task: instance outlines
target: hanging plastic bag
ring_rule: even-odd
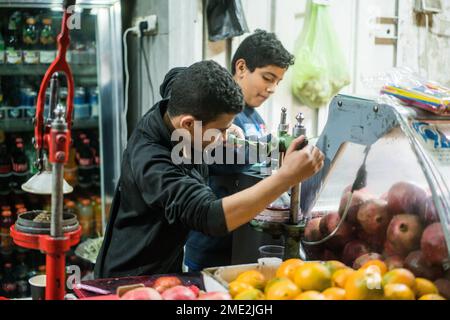
[[[296,55],[296,62],[294,66],[292,88],[293,93],[304,105],[314,108],[319,108],[328,104],[332,97],[336,95],[341,89],[350,83],[350,79],[347,64],[338,41],[336,32],[334,30],[329,12],[329,1],[319,0],[308,0],[307,5],[305,22],[303,30],[297,44]]]
[[[218,41],[240,36],[249,31],[244,12],[241,0],[208,0],[206,12],[207,12],[207,19],[209,38],[210,41]]]

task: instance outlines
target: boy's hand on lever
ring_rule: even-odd
[[[302,136],[293,141],[289,147],[284,158],[282,167],[279,169],[278,174],[282,175],[285,180],[292,186],[296,185],[314,175],[319,171],[320,171],[324,164],[324,155],[317,147],[308,145],[301,150],[296,150],[304,141],[306,137]]]

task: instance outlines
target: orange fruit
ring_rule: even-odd
[[[345,264],[339,261],[331,260],[330,261],[326,261],[324,264],[329,270],[332,276],[336,271],[348,268]]]
[[[382,275],[384,275],[388,270],[387,266],[386,265],[383,261],[379,260],[371,260],[367,262],[361,267],[361,269],[365,269],[370,268],[375,271],[377,271]]]
[[[229,284],[229,292],[230,294],[233,298],[240,293],[246,290],[254,288],[252,286],[246,283],[238,281],[234,281],[230,283]]]
[[[278,279],[269,286],[266,286],[265,292],[265,296],[267,300],[291,300],[300,294],[300,290],[295,283],[293,283],[290,279],[286,278],[274,278]]]
[[[254,288],[250,289],[248,289],[243,291],[234,297],[234,300],[264,300],[265,298],[264,294],[259,290]]]
[[[256,270],[250,270],[244,272],[238,276],[235,280],[241,282],[246,283],[257,289],[262,290],[263,290],[266,282],[264,275],[260,272]]]
[[[415,293],[417,297],[420,297],[431,294],[439,294],[438,288],[430,281],[426,279],[422,278],[415,278],[415,283],[413,288]]]
[[[345,284],[346,300],[381,300],[383,297],[383,290],[381,285],[382,281],[381,275],[377,272],[371,272],[370,269],[363,269],[355,272],[349,276]]]
[[[334,287],[345,288],[345,284],[350,275],[351,275],[356,272],[355,270],[348,268],[344,269],[340,269],[335,272],[332,276],[332,286]]]
[[[276,277],[285,277],[290,279],[294,282],[294,273],[296,269],[300,266],[304,264],[304,262],[300,259],[289,259],[285,261],[284,261],[277,270],[276,275]]]
[[[270,288],[272,286],[276,284],[281,282],[285,282],[290,281],[290,279],[286,277],[276,277],[274,278],[273,278],[267,282],[264,289],[264,293],[268,293],[267,292]]]
[[[398,283],[391,283],[393,284],[388,284],[384,286],[384,295],[386,299],[391,300],[415,300],[415,296],[414,293],[407,285]]]
[[[426,295],[425,295],[419,298],[418,300],[446,300],[446,299],[438,294],[428,294]]]
[[[302,290],[306,291],[311,290],[322,291],[330,287],[331,287],[331,274],[329,270],[325,265],[318,262],[309,262],[304,264],[296,269],[294,277],[296,285]]]
[[[306,291],[297,296],[296,296],[294,300],[325,300],[325,296],[319,292],[315,291]]]
[[[390,271],[386,273],[383,277],[383,286],[387,285],[388,284],[404,284],[408,286],[409,288],[413,288],[415,284],[415,278],[414,274],[410,271],[406,269],[402,268],[398,268]]]
[[[346,293],[344,289],[335,287],[334,287],[327,289],[321,293],[324,295],[324,296],[326,300],[345,300]]]

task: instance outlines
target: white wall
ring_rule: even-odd
[[[418,24],[413,8],[415,0],[331,0],[330,10],[337,35],[347,60],[352,81],[351,85],[343,89],[342,93],[371,96],[378,92],[372,87],[365,85],[364,79],[386,71],[396,66],[406,66],[418,71],[424,76],[429,69],[429,78],[450,86],[450,6],[450,0],[442,0],[445,12],[433,17],[433,27],[428,34],[424,26]],[[250,30],[258,28],[274,31],[289,51],[294,52],[296,41],[302,30],[306,4],[306,0],[242,0]],[[297,112],[303,112],[307,120],[306,124],[310,136],[319,135],[327,119],[327,108],[325,107],[317,111],[301,105],[292,95],[290,89],[292,74],[291,69],[275,94],[260,110],[269,127],[275,130],[279,120],[279,114],[282,107],[288,107],[291,124]],[[227,46],[225,42],[213,44],[207,42],[204,58],[211,58],[227,66],[226,55]],[[399,17],[398,44],[376,44],[375,37],[396,36],[397,28],[395,24],[379,24],[376,17],[395,17]],[[232,54],[247,34],[242,37],[233,39],[231,49]]]

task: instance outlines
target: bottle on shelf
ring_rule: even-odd
[[[18,30],[21,20],[21,14],[18,10],[10,16],[8,24],[8,36],[5,47],[6,51],[6,62],[9,64],[22,64],[22,56],[20,48],[21,44],[20,43],[19,30]]]
[[[0,147],[0,195],[4,196],[10,193],[10,185],[9,187],[10,182],[12,169],[11,162],[11,158],[8,152],[7,145],[1,142]]]
[[[85,64],[88,62],[86,58],[87,55],[86,46],[83,42],[78,40],[79,41],[75,40],[73,42],[73,50],[71,50],[71,63],[75,65],[78,65]]]
[[[87,60],[88,64],[93,65],[97,64],[96,63],[97,54],[96,53],[96,42],[94,41],[89,41],[87,45],[87,51],[86,49],[87,55]]]
[[[12,170],[13,174],[12,189],[17,193],[22,193],[21,187],[23,183],[24,183],[28,180],[29,170],[28,159],[25,153],[23,139],[18,137],[16,140],[16,146],[14,151],[12,154]]]
[[[20,78],[13,78],[11,83],[9,83],[9,88],[8,95],[9,100],[8,103],[8,117],[11,119],[22,119],[25,115],[25,110],[22,106],[22,103],[25,103],[26,98],[24,96],[24,91],[25,83],[24,79]]]
[[[87,188],[91,187],[93,182],[92,179],[92,173],[94,157],[90,145],[90,140],[85,137],[80,145],[77,149],[78,171],[78,185],[82,188]]]
[[[77,87],[76,89],[75,87],[74,100],[74,113],[73,111],[74,119],[77,120],[82,119],[86,119],[90,117],[90,108],[89,104],[86,103],[86,92],[85,88],[81,87]]]
[[[89,89],[89,102],[91,110],[91,117],[96,118],[100,117],[99,116],[99,91],[98,87],[93,87]]]
[[[52,27],[52,19],[49,17],[47,17],[42,19],[43,26],[41,30],[39,39],[41,51],[40,49],[40,63],[44,64],[48,64],[52,63],[56,56],[55,36],[54,31]]]
[[[64,167],[64,179],[73,187],[77,186],[78,178],[78,167],[76,161],[76,151],[74,147],[71,147],[69,153],[69,158],[68,162]]]
[[[14,223],[12,217],[12,212],[9,210],[4,210],[6,211],[2,211],[1,216],[0,227],[1,233],[0,231],[1,237],[1,249],[2,253],[12,253],[13,249],[13,243],[12,239],[10,235],[10,228]]]
[[[103,232],[102,215],[102,210],[101,197],[97,196],[95,196],[94,199],[94,206],[95,226],[95,235],[97,236],[101,236]]]
[[[76,203],[74,201],[66,199],[68,200],[65,201],[64,208],[65,212],[73,214],[77,216],[78,219],[78,209]]]
[[[30,142],[26,144],[25,149],[25,153],[28,159],[29,169],[30,175],[33,175],[37,173],[38,172],[38,168],[36,166],[36,151],[30,139],[29,141]]]
[[[12,166],[13,172],[18,173],[23,173],[28,172],[28,159],[25,153],[23,140],[21,137],[17,137],[15,143],[15,149],[12,155]]]
[[[5,41],[2,34],[2,27],[0,24],[0,65],[5,63]]]
[[[6,117],[6,113],[4,109],[2,108],[4,105],[4,99],[2,86],[1,81],[1,77],[0,79],[0,120],[4,120]],[[1,57],[1,53],[0,51],[0,55]]]
[[[5,297],[10,298],[16,298],[17,292],[17,287],[16,280],[14,277],[13,271],[13,267],[12,263],[8,263],[10,262],[4,264],[3,269],[3,273],[2,290]]]
[[[2,107],[4,103],[3,92],[1,82],[1,77],[0,80],[0,107]]]
[[[99,149],[100,151],[98,139],[97,137],[93,137],[93,139],[91,139],[91,141],[90,145],[93,157],[93,158],[92,181],[95,186],[100,187],[101,182],[100,179],[100,156]]]
[[[27,210],[25,203],[20,201],[17,201],[15,205],[15,213],[13,218],[14,222],[18,219],[17,218],[20,214],[28,212],[28,208]]]
[[[45,275],[46,273],[46,265],[39,265],[37,271],[37,275]]]
[[[29,64],[39,64],[39,52],[37,48],[39,37],[38,29],[36,25],[36,20],[33,16],[29,16],[26,20],[26,22],[23,28],[22,37],[22,41],[24,46],[23,55],[23,59],[24,63]]]
[[[0,107],[2,107],[4,103],[3,94],[1,82],[1,77],[0,80]]]
[[[18,253],[16,256],[17,264],[15,268],[14,267],[14,272],[13,274],[16,282],[17,288],[16,298],[25,298],[29,296],[30,294],[30,289],[28,281],[29,271],[30,271],[28,267],[25,262],[26,258],[25,254],[23,253]]]
[[[82,238],[85,239],[92,237],[93,230],[94,216],[94,211],[91,200],[85,198],[80,200],[78,212],[79,212],[79,221],[80,225],[82,228]]]
[[[20,105],[22,108],[22,114],[23,118],[34,118],[35,116],[35,106],[37,97],[37,93],[32,87],[28,85],[29,86],[22,86],[20,89]]]

